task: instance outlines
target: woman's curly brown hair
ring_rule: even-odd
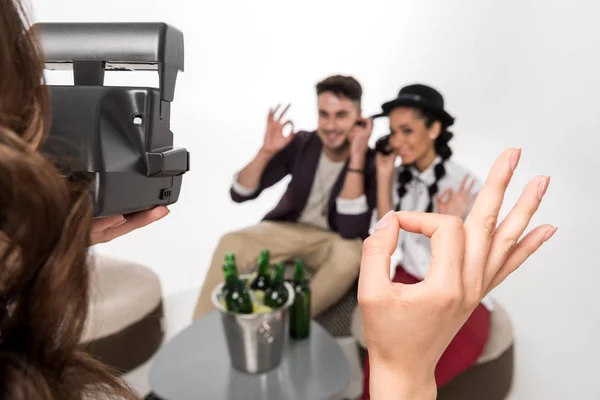
[[[92,204],[89,192],[89,182],[81,181],[74,182],[62,176],[53,163],[37,150],[49,127],[48,95],[44,83],[44,64],[34,33],[29,29],[25,11],[18,0],[0,0],[0,187],[0,400],[59,399],[138,399],[137,395],[107,367],[80,350],[80,339],[87,319],[90,269],[88,254],[92,216]]]

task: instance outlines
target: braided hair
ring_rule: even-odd
[[[442,125],[441,132],[434,142],[434,147],[436,154],[440,156],[441,161],[434,166],[434,172],[435,180],[433,184],[428,187],[428,191],[430,200],[425,212],[431,213],[433,210],[433,201],[434,197],[438,192],[438,182],[447,174],[444,165],[445,161],[451,157],[452,151],[448,144],[454,135],[448,131],[447,126]],[[414,178],[409,168],[404,167],[400,173],[398,179],[399,185],[398,192],[399,200],[395,210],[399,212],[402,199],[407,192],[406,185]],[[424,110],[416,109],[419,114],[424,118],[426,127],[430,128],[433,123],[438,119],[432,114]]]

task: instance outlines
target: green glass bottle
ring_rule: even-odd
[[[221,290],[221,298],[224,299],[227,295],[227,294],[230,290],[231,289],[235,287],[234,282],[232,278],[228,280],[227,277],[233,274],[237,275],[237,271],[231,271],[233,267],[233,265],[230,261],[226,259],[222,267],[223,272],[225,277],[225,282]]]
[[[255,278],[250,284],[250,288],[255,291],[260,291],[264,292],[270,287],[271,283],[271,279],[270,252],[266,249],[261,251],[258,262],[258,274]]]
[[[234,264],[236,263],[235,254],[232,252],[227,252],[225,256],[225,261],[228,261]]]
[[[282,307],[287,301],[289,297],[288,291],[284,284],[284,264],[280,262],[276,264],[275,269],[274,276],[270,287],[265,291],[264,302],[265,305],[274,309],[278,309]]]
[[[231,262],[225,262],[223,268],[225,276],[224,294],[226,309],[231,312],[242,314],[251,314],[253,311],[253,305],[249,290],[244,283],[238,277],[236,265]]]
[[[295,264],[295,271],[292,284],[294,291],[294,303],[290,309],[290,337],[297,340],[305,339],[310,335],[311,313],[311,294],[309,284],[306,278],[305,266],[302,260],[298,259]]]
[[[233,265],[236,269],[236,273],[237,271],[237,267],[235,254],[232,252],[228,252],[225,256],[225,262],[229,262],[233,264]],[[240,282],[246,285],[248,285],[248,278],[242,279],[243,278],[239,278]]]

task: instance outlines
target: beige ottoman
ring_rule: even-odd
[[[88,319],[81,342],[83,347],[93,355],[122,373],[128,372],[149,360],[159,348],[164,336],[162,294],[159,278],[149,269],[138,264],[95,254],[92,266],[90,303]]]
[[[514,367],[514,359],[513,330],[511,321],[505,310],[496,302],[495,309],[491,315],[491,329],[489,338],[483,353],[475,365],[438,390],[437,400],[506,400],[512,386]],[[363,361],[367,355],[359,309],[357,308],[352,320],[352,332],[358,343]]]

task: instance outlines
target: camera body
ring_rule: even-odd
[[[174,147],[174,135],[170,128],[171,105],[174,95],[177,73],[183,71],[184,61],[183,34],[175,28],[164,23],[39,23],[32,26],[39,38],[47,69],[73,69],[74,85],[49,85],[52,123],[49,134],[40,150],[56,161],[58,167],[71,176],[86,176],[92,180],[91,190],[94,206],[94,217],[132,213],[177,202],[181,189],[183,176],[189,169],[189,152],[184,148]],[[118,87],[104,86],[105,70],[156,70],[159,75],[159,87]]]

